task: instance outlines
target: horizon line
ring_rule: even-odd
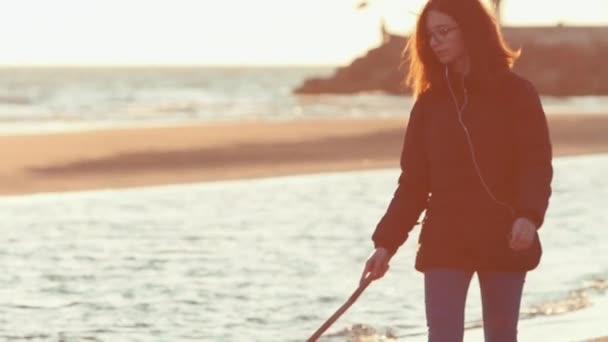
[[[309,64],[300,63],[288,64],[275,64],[255,63],[247,64],[243,63],[233,64],[219,64],[211,63],[199,64],[195,63],[189,64],[157,63],[142,63],[138,64],[128,63],[62,63],[53,64],[49,63],[4,64],[0,63],[0,69],[25,69],[30,68],[34,69],[39,68],[64,68],[69,69],[92,68],[102,68],[106,69],[113,68],[118,68],[122,69],[127,68],[141,69],[146,68],[312,68],[333,68],[343,66],[343,64],[317,64],[313,63]]]

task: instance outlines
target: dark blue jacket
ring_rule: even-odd
[[[415,267],[420,271],[433,267],[473,270],[531,270],[539,264],[542,250],[537,233],[533,246],[525,251],[517,252],[508,248],[512,224],[517,217],[528,217],[539,229],[542,225],[551,194],[552,169],[552,148],[546,119],[537,91],[529,81],[509,71],[497,76],[490,86],[478,82],[471,77],[449,76],[453,91],[449,92],[448,83],[422,94],[415,102],[407,125],[401,158],[401,172],[396,190],[386,212],[379,222],[372,236],[375,247],[385,247],[392,255],[403,244],[422,213],[426,209],[421,229]],[[468,129],[471,145],[459,119],[454,101],[461,107],[466,89],[468,102],[462,114],[462,122]],[[481,179],[490,190],[489,194]]]

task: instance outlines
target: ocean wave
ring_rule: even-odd
[[[608,279],[593,279],[586,282],[585,286],[570,291],[562,297],[536,304],[522,310],[522,318],[532,318],[538,316],[550,316],[564,314],[580,310],[590,306],[593,303],[591,298],[595,295],[604,294],[608,288]]]
[[[25,96],[11,95],[0,95],[0,105],[4,104],[5,105],[29,105],[34,103],[34,100]]]
[[[322,341],[326,341],[333,340],[337,341],[362,342],[391,342],[397,340],[397,336],[390,329],[386,331],[381,331],[368,325],[362,324],[355,324],[335,332],[324,335],[326,337],[319,340]]]

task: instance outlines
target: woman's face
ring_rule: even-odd
[[[465,54],[465,46],[461,31],[455,20],[451,17],[443,13],[436,10],[430,10],[427,15],[426,20],[426,28],[430,46],[437,58],[443,64],[450,64],[462,58]]]

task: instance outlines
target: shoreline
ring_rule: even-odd
[[[134,187],[289,175],[398,167],[407,118],[344,118],[340,119],[308,119],[284,121],[244,121],[234,122],[222,121],[179,126],[100,129],[57,133],[0,135],[0,153],[4,158],[0,168],[0,195],[13,195],[48,192]],[[547,114],[555,157],[608,152],[608,115],[582,114]]]

